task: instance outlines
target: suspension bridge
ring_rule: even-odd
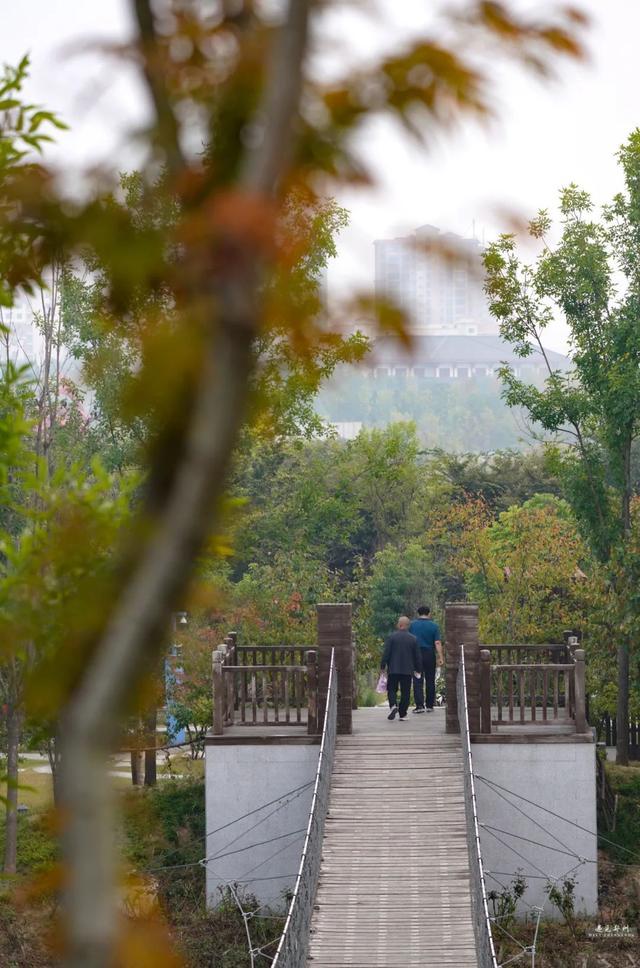
[[[319,633],[319,649],[239,647],[232,637],[214,658],[214,691],[218,736],[211,743],[250,744],[251,726],[261,725],[261,743],[282,752],[281,743],[301,754],[315,741],[320,746],[312,775],[280,797],[285,804],[304,794],[310,801],[305,828],[287,830],[243,847],[242,832],[234,837],[234,849],[209,854],[203,860],[218,867],[226,857],[251,849],[252,867],[229,880],[245,920],[252,966],[269,961],[277,968],[345,968],[404,965],[500,968],[500,940],[506,929],[488,903],[489,887],[505,888],[504,877],[528,861],[530,876],[554,885],[568,876],[584,876],[582,901],[587,906],[596,862],[595,815],[574,813],[573,819],[496,782],[488,775],[494,758],[535,762],[542,755],[557,756],[560,763],[572,756],[576,805],[589,800],[589,776],[580,787],[580,754],[594,748],[584,713],[584,653],[570,645],[480,647],[466,615],[449,616],[447,650],[447,708],[389,723],[382,708],[353,709],[353,646],[334,621]],[[251,887],[274,856],[299,856],[297,874],[271,873],[271,878],[289,877],[292,886],[284,930],[269,948],[251,948],[250,917],[236,891],[238,884]],[[478,818],[478,792],[485,802],[490,793],[515,821],[505,824],[497,807],[491,807],[497,819],[488,825]],[[508,958],[508,963],[535,964],[535,939]],[[486,864],[486,842],[493,838],[503,845],[500,861],[490,850],[490,866]],[[538,925],[546,905],[523,902]],[[276,850],[263,861],[259,849],[275,841]],[[560,796],[566,799],[566,776],[557,780]],[[478,754],[484,776],[473,766]],[[265,821],[275,813],[269,800]]]
[[[463,759],[460,737],[445,735],[444,709],[436,709],[432,715],[413,716],[405,722],[389,723],[383,710],[367,708],[354,713],[353,735],[338,737],[331,780],[329,811],[325,823],[320,872],[310,934],[309,957],[314,966],[385,966],[393,964],[398,951],[404,965],[476,966],[465,815]]]

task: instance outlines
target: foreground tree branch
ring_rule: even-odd
[[[61,781],[65,826],[67,946],[67,964],[76,968],[106,968],[114,963],[117,937],[115,850],[111,839],[110,794],[105,758],[115,734],[116,718],[144,667],[154,659],[164,639],[160,633],[171,608],[188,580],[195,557],[209,534],[223,490],[233,449],[246,413],[253,365],[253,344],[260,320],[260,268],[250,247],[244,254],[234,245],[235,264],[213,279],[208,262],[199,276],[189,281],[191,298],[208,307],[203,361],[193,403],[183,428],[183,443],[166,492],[149,494],[146,530],[150,537],[141,548],[113,605],[109,619],[66,709],[63,724],[65,744]],[[242,188],[271,195],[282,177],[290,150],[293,124],[298,108],[310,2],[306,0],[292,0],[267,80],[261,118],[265,136],[248,160]],[[167,112],[170,99],[159,87],[158,72],[146,70],[158,114],[158,135],[168,138],[167,151],[175,160],[178,140]],[[135,1],[144,44],[148,44],[152,28],[147,2]],[[161,447],[156,460],[165,462],[171,457]]]

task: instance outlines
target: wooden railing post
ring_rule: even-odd
[[[487,649],[481,649],[480,654],[480,684],[479,682],[480,693],[481,732],[485,734],[491,733],[492,723],[491,690],[491,652]]]
[[[307,731],[309,735],[314,735],[318,733],[318,678],[317,655],[316,649],[307,651],[307,677],[308,699],[308,714]]]
[[[219,650],[215,650],[212,655],[213,675],[213,735],[222,735],[224,727],[224,686],[222,668],[222,654]]]
[[[575,706],[576,702],[575,695],[575,682],[574,677],[569,676],[566,691],[565,701],[568,707],[566,710],[566,715],[571,718],[575,718]],[[577,636],[573,630],[568,630],[563,633],[567,654],[566,662],[575,662],[575,656],[576,648],[579,643]]]
[[[585,651],[582,649],[575,649],[574,690],[575,716],[575,725],[577,733],[585,733],[587,730],[587,726],[585,704]]]
[[[239,664],[237,645],[237,632],[231,630],[226,637],[225,640],[229,644],[230,652],[230,662],[233,666]],[[237,711],[240,705],[239,698],[239,678],[234,675],[233,680],[233,710]]]

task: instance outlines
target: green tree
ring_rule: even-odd
[[[349,448],[354,468],[354,485],[364,511],[371,523],[375,550],[381,550],[389,541],[400,538],[406,531],[411,510],[424,482],[424,476],[418,462],[420,448],[414,423],[392,423],[384,430],[363,430]]]
[[[488,606],[481,611],[484,640],[502,642],[547,642],[557,640],[564,628],[584,627],[588,597],[589,576],[583,570],[589,559],[588,551],[582,541],[568,504],[550,495],[538,495],[518,507],[513,507],[503,513],[487,528],[487,567],[467,576],[470,597]],[[493,584],[491,595],[487,594],[486,574]]]
[[[302,547],[311,556],[322,560],[331,571],[350,572],[357,556],[372,554],[373,534],[371,521],[365,516],[357,486],[355,466],[350,450],[344,442],[327,439],[307,441],[257,441],[239,460],[233,482],[233,491],[247,502],[238,512],[238,524],[234,542],[234,575],[239,579],[251,562],[268,563],[276,553],[289,549],[292,554]]]
[[[420,605],[426,604],[435,609],[441,604],[441,590],[431,561],[423,546],[415,540],[399,546],[390,546],[378,552],[373,559],[370,576],[366,584],[372,631],[376,637],[386,637],[395,628],[398,617],[403,614],[412,617]]]
[[[523,358],[536,350],[543,354],[542,337],[545,328],[558,313],[569,326],[573,367],[567,375],[550,368],[543,388],[534,387],[518,379],[510,368],[502,370],[507,403],[525,408],[532,419],[562,443],[556,449],[556,466],[583,532],[600,561],[610,566],[610,580],[618,595],[618,613],[625,610],[619,565],[630,542],[633,485],[632,448],[640,430],[640,331],[638,305],[640,283],[640,130],[634,131],[619,152],[626,188],[603,208],[601,219],[594,219],[591,197],[573,184],[560,193],[561,237],[556,246],[546,242],[552,219],[543,210],[530,225],[530,234],[543,242],[543,251],[534,265],[524,264],[518,257],[514,236],[505,236],[488,248],[485,258],[487,277],[486,290],[503,335]],[[628,761],[629,651],[638,629],[617,628],[614,614],[611,631],[618,638],[618,757],[621,764]]]

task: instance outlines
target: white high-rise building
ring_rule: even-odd
[[[483,289],[483,272],[481,260],[481,246],[476,239],[463,238],[452,233],[442,233],[435,226],[425,225],[416,230],[413,235],[394,239],[374,241],[376,294],[379,299],[388,299],[405,311],[409,320],[409,330],[416,335],[464,335],[495,334],[499,327],[490,315]]]

